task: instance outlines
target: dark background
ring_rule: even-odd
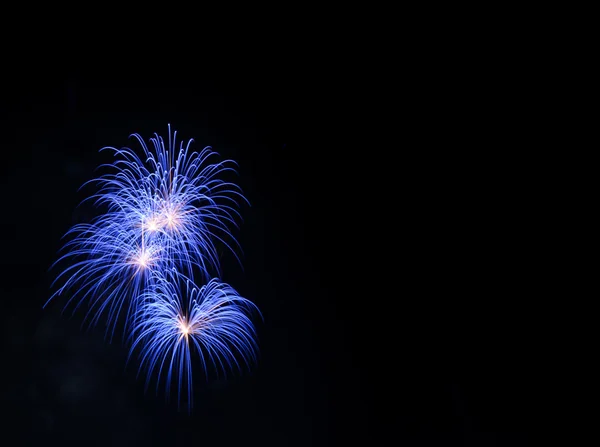
[[[2,176],[2,311],[5,432],[15,446],[57,442],[90,445],[240,445],[274,446],[345,445],[355,442],[370,445],[526,445],[527,389],[524,361],[528,351],[523,342],[522,290],[515,294],[517,279],[526,274],[523,260],[509,262],[519,214],[505,199],[512,183],[502,174],[501,157],[497,152],[471,155],[463,149],[490,140],[463,127],[430,122],[430,103],[407,108],[390,99],[389,92],[342,81],[338,74],[289,77],[289,71],[274,68],[259,76],[197,76],[162,78],[60,76],[41,80],[15,76],[5,83],[0,97]],[[261,355],[257,368],[227,382],[197,383],[194,410],[190,415],[144,389],[133,368],[124,368],[127,349],[118,343],[106,344],[101,331],[82,331],[80,314],[61,316],[58,303],[41,310],[50,292],[52,273],[47,272],[60,246],[60,238],[72,224],[90,217],[76,206],[85,195],[77,190],[111,154],[97,152],[103,146],[136,146],[127,136],[135,132],[148,139],[156,132],[166,138],[168,122],[182,139],[194,138],[196,150],[208,145],[239,164],[239,182],[252,205],[241,210],[245,221],[237,235],[244,250],[242,270],[230,256],[225,258],[224,279],[261,308],[265,322],[257,322]]]

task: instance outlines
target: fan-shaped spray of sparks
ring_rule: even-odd
[[[149,241],[144,237],[140,237],[129,228],[106,221],[102,226],[95,224],[80,224],[73,227],[67,234],[75,236],[62,248],[66,252],[55,264],[69,259],[70,263],[58,276],[54,282],[64,280],[62,285],[52,296],[50,300],[68,290],[72,292],[66,306],[74,301],[76,310],[86,301],[88,309],[85,319],[95,324],[103,313],[107,311],[107,329],[113,336],[119,315],[125,307],[126,313],[126,326],[135,315],[139,302],[139,297],[153,277],[151,273],[170,264],[165,258],[165,250],[159,240]]]
[[[240,221],[239,202],[247,202],[238,185],[222,180],[228,171],[235,173],[236,163],[231,160],[217,161],[218,154],[207,146],[199,152],[190,151],[191,140],[176,147],[176,132],[171,135],[170,126],[168,146],[158,134],[150,139],[152,146],[151,150],[138,133],[133,135],[143,148],[143,158],[128,148],[119,149],[108,147],[103,149],[113,151],[119,159],[110,165],[105,165],[112,171],[93,181],[100,185],[100,192],[94,196],[96,203],[108,205],[109,211],[105,217],[115,222],[123,222],[127,225],[137,225],[143,232],[163,235],[162,242],[169,256],[178,262],[177,269],[191,276],[192,266],[197,265],[204,280],[221,275],[219,257],[215,241],[219,241],[236,255],[240,245],[230,231]]]
[[[189,409],[192,402],[192,353],[197,351],[205,376],[209,366],[224,374],[233,369],[241,369],[243,365],[248,367],[256,360],[257,350],[254,327],[250,318],[251,313],[258,310],[254,304],[239,295],[233,288],[213,278],[206,285],[199,288],[190,280],[174,271],[170,271],[166,277],[157,277],[144,295],[143,304],[140,308],[141,318],[137,318],[131,353],[139,346],[141,361],[140,371],[145,367],[147,371],[146,384],[147,388],[153,373],[157,374],[157,389],[164,380],[167,396],[172,383],[176,381],[178,401],[180,403],[182,392],[186,392]]]

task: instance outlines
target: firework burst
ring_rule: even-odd
[[[133,340],[130,355],[139,347],[140,371],[146,370],[146,388],[155,373],[157,390],[162,382],[168,395],[173,382],[177,387],[177,397],[179,403],[183,392],[187,397],[188,406],[192,404],[192,355],[196,352],[202,371],[207,378],[209,369],[225,376],[231,371],[250,367],[256,360],[258,350],[255,339],[256,333],[250,316],[255,312],[260,315],[257,307],[250,301],[242,297],[230,286],[214,278],[202,287],[198,287],[189,279],[171,270],[166,277],[158,277],[143,296],[143,304],[140,308],[141,315],[132,333]]]
[[[221,275],[220,262],[216,241],[226,247],[237,257],[240,246],[230,230],[238,227],[241,218],[238,210],[240,203],[248,203],[238,185],[222,180],[228,172],[236,173],[236,163],[231,160],[218,161],[219,154],[207,146],[199,152],[190,151],[192,140],[176,145],[176,132],[171,135],[170,126],[168,145],[157,133],[151,140],[152,150],[138,133],[133,135],[142,148],[143,154],[141,158],[131,149],[109,147],[102,149],[113,151],[118,160],[106,166],[111,171],[92,181],[99,185],[99,193],[91,197],[99,205],[107,205],[108,211],[106,218],[114,222],[122,222],[126,225],[136,225],[141,231],[151,234],[160,234],[166,251],[179,264],[174,266],[191,276],[193,266],[197,266],[204,280]]]
[[[97,323],[104,313],[107,317],[107,329],[112,340],[119,316],[125,313],[125,327],[136,314],[139,297],[153,277],[151,273],[169,264],[163,245],[157,240],[149,241],[144,237],[140,237],[128,227],[106,221],[101,226],[97,224],[77,224],[66,234],[73,237],[63,246],[64,254],[56,261],[55,266],[67,261],[68,265],[60,272],[54,282],[62,284],[48,300],[69,291],[70,296],[64,308],[74,303],[74,311],[86,304],[87,312],[84,320],[93,325]]]
[[[129,148],[103,148],[113,152],[116,159],[112,164],[102,165],[110,171],[86,184],[95,184],[99,192],[87,198],[106,211],[90,222],[75,225],[67,232],[62,254],[52,267],[63,266],[53,285],[58,287],[44,306],[59,295],[69,295],[65,309],[72,303],[75,309],[88,308],[84,320],[95,326],[106,315],[106,334],[113,338],[120,316],[124,315],[124,337],[132,343],[130,354],[139,349],[141,361],[140,371],[147,369],[147,386],[153,373],[157,373],[157,388],[163,380],[168,394],[172,382],[177,384],[178,402],[184,388],[191,406],[192,380],[192,355],[197,354],[206,377],[210,368],[221,374],[247,366],[256,360],[257,350],[254,327],[249,316],[258,308],[228,285],[213,277],[221,277],[219,245],[223,245],[237,255],[239,246],[231,231],[241,219],[238,209],[241,202],[247,202],[238,186],[222,179],[229,170],[235,173],[235,164],[232,160],[218,161],[218,154],[207,146],[199,152],[190,151],[191,140],[176,147],[176,131],[172,134],[169,126],[168,144],[155,133],[151,149],[137,133],[133,135],[143,148],[141,156]],[[198,287],[191,279],[197,271],[205,286]]]

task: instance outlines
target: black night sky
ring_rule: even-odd
[[[465,167],[475,162],[448,143],[438,156],[443,138],[460,139],[460,130],[420,126],[417,138],[408,136],[411,123],[392,116],[395,106],[369,102],[371,90],[359,93],[342,87],[337,76],[294,79],[277,69],[251,77],[190,76],[165,78],[60,76],[33,81],[15,76],[5,83],[0,101],[2,173],[2,309],[4,438],[14,439],[6,445],[157,446],[171,445],[252,446],[412,445],[527,446],[522,362],[527,350],[517,346],[523,322],[513,313],[520,303],[511,290],[522,270],[487,254],[495,250],[509,251],[511,239],[512,217],[501,211],[503,190],[487,180],[490,156],[474,170]],[[69,226],[93,217],[76,205],[86,196],[77,189],[93,176],[97,165],[111,161],[110,154],[97,151],[104,146],[136,146],[128,135],[139,132],[147,141],[155,132],[166,137],[169,123],[182,139],[194,138],[196,150],[208,146],[239,163],[239,182],[252,206],[241,208],[244,221],[237,235],[243,250],[243,271],[232,256],[224,254],[224,279],[261,308],[265,322],[256,321],[261,354],[257,367],[228,381],[196,383],[195,406],[191,416],[145,389],[134,368],[124,368],[128,349],[118,342],[105,343],[102,330],[83,331],[80,313],[60,315],[58,302],[43,311],[53,276],[49,270]],[[375,120],[375,108],[387,108],[386,119]],[[380,142],[384,130],[395,136]]]

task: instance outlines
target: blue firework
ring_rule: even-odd
[[[126,314],[126,327],[137,314],[140,296],[148,286],[153,277],[152,272],[156,272],[170,264],[161,241],[155,238],[139,237],[136,231],[119,223],[101,220],[101,224],[79,224],[70,229],[66,236],[73,236],[63,247],[64,254],[56,261],[55,265],[68,261],[67,265],[58,275],[54,283],[62,283],[49,300],[68,291],[70,296],[65,307],[73,302],[75,311],[83,305],[87,310],[85,318],[91,324],[97,323],[102,315],[107,316],[107,330],[113,335],[120,314]]]
[[[228,248],[236,257],[240,247],[231,230],[237,227],[240,220],[239,205],[247,202],[238,185],[223,179],[228,172],[236,173],[236,163],[231,160],[219,161],[219,154],[207,146],[199,152],[190,151],[192,138],[186,144],[180,142],[178,150],[176,142],[177,131],[171,134],[170,125],[168,144],[157,133],[150,140],[152,147],[148,146],[139,134],[131,135],[139,142],[143,153],[141,157],[128,147],[117,149],[109,146],[103,149],[113,151],[118,160],[108,166],[109,172],[94,180],[100,187],[99,193],[92,197],[97,203],[109,206],[106,218],[112,221],[135,225],[142,231],[148,234],[160,235],[165,250],[176,263],[175,267],[191,276],[194,265],[205,280],[221,275],[220,258],[217,247],[219,243]]]
[[[130,355],[138,348],[141,362],[139,371],[146,370],[146,387],[148,387],[154,373],[157,377],[156,388],[163,382],[168,397],[172,384],[176,384],[179,403],[184,392],[188,403],[191,409],[192,397],[192,355],[197,354],[204,373],[207,377],[209,368],[225,375],[230,371],[249,367],[256,361],[257,351],[255,328],[250,317],[253,312],[260,312],[252,302],[242,297],[230,286],[214,278],[202,287],[198,287],[189,279],[174,271],[168,271],[166,276],[159,275],[143,296],[143,305],[139,308],[140,316],[136,321]]]

